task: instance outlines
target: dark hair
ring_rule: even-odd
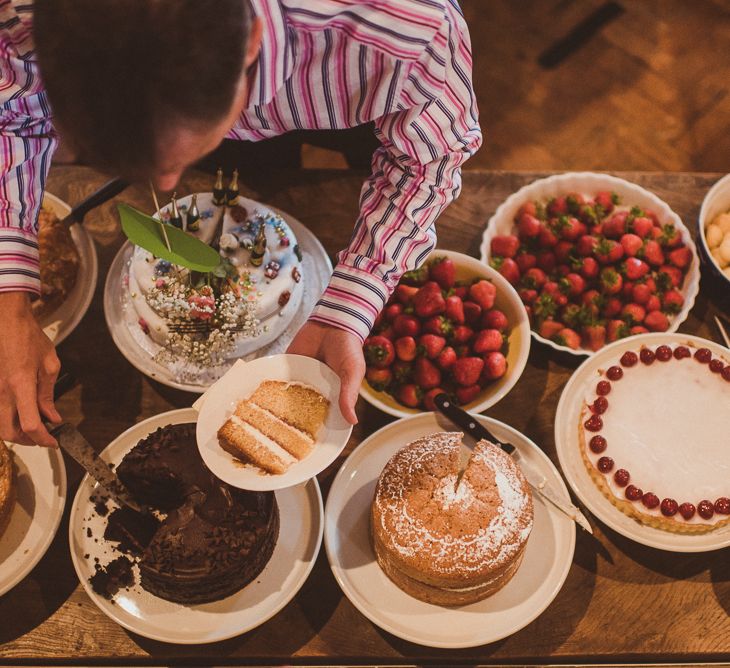
[[[156,139],[164,125],[174,122],[217,123],[229,112],[243,68],[249,25],[249,14],[245,0],[36,0],[34,7],[34,39],[40,69],[55,119],[83,160],[102,168],[127,176],[147,175],[156,163]]]

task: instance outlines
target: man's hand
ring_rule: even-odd
[[[339,402],[340,409],[345,419],[355,425],[358,421],[355,411],[359,388],[365,373],[365,363],[362,350],[362,344],[356,336],[344,330],[314,322],[307,322],[299,331],[286,352],[312,357],[324,362],[340,377],[341,383]]]
[[[60,369],[60,364],[53,345],[43,332],[33,316],[28,293],[17,292],[0,293],[0,312],[3,316],[3,332],[0,338],[0,439],[28,445],[35,444],[50,447],[56,446],[56,442],[43,425],[42,418],[59,423],[61,419],[53,404],[53,387]]]

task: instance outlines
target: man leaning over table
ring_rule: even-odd
[[[321,359],[342,378],[340,405],[344,416],[354,424],[356,395],[365,370],[361,344],[402,274],[422,263],[435,244],[434,221],[460,190],[460,166],[482,143],[471,79],[472,64],[469,34],[456,0],[92,0],[0,0],[0,314],[0,438],[11,441],[52,446],[55,442],[40,420],[60,421],[51,393],[60,365],[52,344],[33,319],[29,304],[39,292],[37,218],[46,176],[60,132],[83,162],[130,179],[153,181],[160,190],[172,190],[186,168],[214,149],[224,137],[256,142],[297,129],[342,129],[373,121],[380,146],[372,157],[372,173],[361,190],[359,215],[348,247],[339,253],[332,279],[306,324],[297,333],[288,351]]]

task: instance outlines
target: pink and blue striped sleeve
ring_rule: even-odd
[[[349,247],[340,253],[331,281],[309,319],[347,330],[364,340],[403,273],[421,265],[436,243],[435,221],[444,208],[459,194],[461,183],[460,167],[481,145],[482,137],[471,78],[472,64],[469,34],[458,5],[447,0],[444,21],[419,59],[405,64],[405,77],[393,111],[376,121],[376,133],[382,145],[373,156],[373,172],[362,188],[360,199],[360,213]]]
[[[45,182],[56,140],[50,117],[50,110],[39,77],[37,66],[31,55],[18,56],[9,34],[0,30],[0,292],[23,291],[39,294],[40,288],[37,223]]]

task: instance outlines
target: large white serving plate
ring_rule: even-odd
[[[579,433],[580,416],[584,401],[590,387],[594,386],[599,376],[599,371],[614,363],[627,350],[637,350],[643,345],[653,348],[663,344],[676,345],[689,342],[698,347],[707,347],[716,355],[728,357],[728,349],[711,341],[687,334],[675,333],[655,333],[639,335],[620,340],[605,347],[589,358],[574,372],[563,390],[557,409],[555,424],[555,439],[557,452],[565,479],[590,512],[611,528],[625,537],[647,546],[673,552],[699,552],[719,549],[730,545],[730,525],[705,534],[680,534],[666,531],[642,524],[623,513],[608,500],[590,477],[581,456]],[[692,447],[701,449],[701,442],[695,442]]]
[[[132,365],[147,376],[167,386],[195,393],[204,393],[217,379],[199,384],[180,382],[168,368],[159,364],[152,358],[160,348],[135,325],[137,318],[133,311],[125,286],[134,247],[130,242],[125,242],[116,255],[109,269],[104,288],[104,311],[108,328],[117,347]],[[300,304],[288,327],[279,336],[243,358],[249,360],[285,352],[297,332],[306,321],[329,281],[332,271],[332,264],[324,248],[312,232],[292,216],[280,210],[240,196],[240,204],[249,210],[269,210],[283,218],[292,230],[302,251],[303,290]],[[235,363],[236,359],[231,358],[228,365],[221,370],[221,375]]]
[[[377,481],[384,466],[397,450],[416,439],[441,430],[457,430],[451,423],[433,413],[425,413],[391,423],[370,436],[349,456],[336,476],[328,496],[325,514],[325,546],[333,573],[344,593],[357,608],[376,625],[398,637],[422,645],[446,648],[472,647],[497,641],[510,635],[526,626],[546,609],[562,587],[571,565],[575,546],[575,525],[569,518],[539,498],[534,497],[534,527],[526,548],[523,561],[512,580],[493,596],[476,603],[459,607],[446,608],[419,601],[399,589],[383,572],[377,563],[370,539],[370,510]],[[481,415],[474,416],[498,438],[513,443],[522,457],[529,461],[541,472],[564,499],[569,502],[568,491],[557,470],[547,456],[531,441],[508,425]]]
[[[63,458],[58,448],[8,444],[16,469],[16,501],[8,526],[0,539],[0,596],[16,585],[31,571],[44,555],[53,540],[62,517],[66,498],[66,473]]]
[[[279,536],[271,558],[257,578],[237,593],[216,602],[188,606],[161,599],[143,589],[139,584],[138,567],[134,566],[136,584],[128,590],[121,589],[111,602],[94,592],[88,580],[94,573],[94,557],[103,565],[117,556],[111,544],[103,539],[107,519],[95,514],[92,497],[96,484],[87,474],[81,482],[70,512],[69,539],[72,560],[81,584],[95,604],[110,618],[128,630],[155,640],[181,644],[195,644],[215,642],[239,635],[260,625],[277,613],[295,596],[309,575],[320,549],[323,529],[323,515],[321,494],[316,480],[275,493],[280,515]],[[120,435],[100,454],[104,460],[116,466],[137,442],[159,427],[196,421],[197,414],[192,408],[167,412],[141,422]]]

